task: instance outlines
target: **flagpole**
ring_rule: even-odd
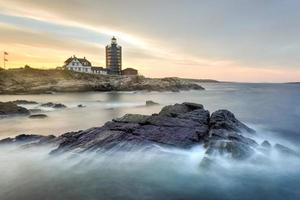
[[[3,66],[5,70],[6,68],[6,62],[9,60],[6,59],[6,55],[8,55],[8,54],[5,50],[3,53]]]

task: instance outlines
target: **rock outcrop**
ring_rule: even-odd
[[[192,103],[183,103],[164,107],[158,114],[147,115],[131,114],[127,114],[120,118],[107,122],[104,126],[100,127],[91,128],[87,130],[66,133],[58,137],[44,138],[46,136],[29,136],[25,137],[24,134],[21,138],[29,138],[32,145],[40,145],[46,142],[58,145],[50,154],[56,154],[68,152],[75,152],[77,153],[89,151],[94,151],[98,152],[107,151],[126,151],[134,149],[157,149],[157,147],[171,147],[184,149],[188,149],[197,145],[203,145],[206,149],[205,158],[200,166],[205,166],[215,162],[211,159],[216,155],[226,156],[237,160],[241,160],[251,158],[257,149],[262,148],[257,142],[251,138],[256,132],[241,122],[228,110],[219,110],[211,114],[200,104]],[[296,154],[292,150],[281,145],[275,145],[276,148],[285,153]],[[20,137],[19,138],[2,140],[2,144],[4,141],[7,145],[11,142],[20,141]],[[36,142],[31,142],[33,137]],[[263,146],[269,146],[266,142]]]
[[[145,106],[153,106],[158,105],[160,104],[151,100],[147,100],[145,104],[147,105]]]
[[[49,107],[59,109],[65,108],[68,106],[64,106],[66,105],[59,103],[55,103],[49,102],[47,103],[41,104],[42,107]]]
[[[34,119],[41,119],[49,117],[45,114],[33,114],[29,116],[29,118]]]
[[[120,76],[98,75],[81,73],[65,70],[40,70],[31,68],[29,69],[13,69],[0,71],[0,94],[17,94],[40,93],[45,93],[50,94],[54,92],[72,92],[95,91],[134,91],[138,90],[157,91],[173,91],[177,92],[181,90],[203,90],[204,88],[200,86],[198,81],[178,78],[146,78],[142,76]]]
[[[25,104],[23,105],[28,104],[37,104],[39,103],[35,101],[21,100],[14,100],[16,101],[12,101],[12,103],[17,104]]]
[[[23,107],[19,106],[16,104],[12,102],[0,102],[0,116],[3,115],[1,116],[14,115],[29,115],[30,113],[31,112],[27,109]]]

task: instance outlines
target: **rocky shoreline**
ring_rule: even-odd
[[[147,115],[131,114],[126,115],[108,122],[103,127],[97,127],[86,130],[66,133],[57,137],[52,135],[48,136],[34,135],[20,135],[14,138],[7,138],[0,141],[0,145],[9,145],[16,144],[25,147],[30,148],[47,145],[52,145],[55,147],[49,153],[53,155],[65,153],[100,152],[130,151],[136,149],[141,149],[145,150],[161,147],[167,147],[183,149],[189,149],[193,147],[201,145],[206,149],[205,156],[201,163],[202,167],[212,164],[216,156],[224,156],[231,159],[238,160],[252,159],[255,160],[268,159],[268,156],[271,151],[276,151],[286,156],[299,156],[298,152],[280,144],[271,145],[267,140],[260,144],[254,139],[256,132],[240,121],[229,110],[219,110],[211,113],[200,104],[192,103],[183,103],[164,107],[158,114]]]
[[[204,90],[204,88],[199,85],[199,79],[198,81],[186,79],[175,78],[146,78],[142,76],[117,76],[97,75],[80,73],[64,70],[43,70],[28,68],[23,69],[13,69],[0,71],[0,94],[35,94],[59,92],[74,92],[97,91],[135,91],[139,90],[154,91],[172,91],[177,92],[183,90]]]
[[[39,118],[39,119],[48,117],[46,116],[48,115],[43,114],[41,109],[39,108],[28,109],[22,106],[25,105],[37,105],[37,106],[50,108],[57,109],[64,109],[68,107],[64,104],[58,103],[49,102],[45,103],[39,103],[34,101],[20,100],[14,100],[16,101],[2,102],[0,100],[0,120],[2,116],[3,117],[23,116],[29,116],[29,118],[35,119]],[[82,106],[84,105],[78,105],[78,107]]]

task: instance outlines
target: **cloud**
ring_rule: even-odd
[[[96,54],[103,53],[103,47],[112,35],[116,35],[120,39],[120,43],[124,46],[125,65],[141,66],[142,73],[153,76],[170,75],[178,70],[184,76],[194,76],[193,70],[197,72],[199,78],[208,75],[208,69],[216,69],[220,70],[214,73],[216,78],[221,78],[225,80],[250,80],[249,76],[245,74],[235,75],[239,72],[251,71],[252,77],[256,79],[254,72],[265,74],[269,81],[278,72],[293,79],[300,78],[300,76],[292,76],[292,71],[296,71],[299,67],[297,59],[300,48],[300,43],[297,38],[300,33],[299,14],[297,9],[300,3],[292,0],[278,1],[242,0],[238,1],[230,0],[226,1],[190,0],[185,1],[175,0],[160,1],[156,0],[151,1],[129,0],[125,1],[117,0],[67,0],[12,0],[8,1],[0,0],[0,14],[29,20],[36,26],[34,35],[38,35],[32,44],[37,45],[41,43],[46,46],[48,41],[50,47],[54,49],[59,40],[52,43],[57,37],[65,42],[59,49],[70,52],[78,50],[78,44],[82,53],[86,52],[95,58],[95,62],[103,63],[100,55],[97,59]],[[16,20],[6,19],[6,23],[14,23],[19,27],[33,29],[34,26]],[[30,37],[30,33],[21,36],[15,36],[21,38]],[[44,30],[39,30],[38,26],[42,26]]]

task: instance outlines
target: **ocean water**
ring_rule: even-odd
[[[126,153],[122,152],[113,155],[105,154],[62,155],[57,157],[49,156],[50,147],[35,149],[19,149],[15,147],[0,148],[0,200],[21,199],[148,199],[296,199],[300,199],[300,162],[298,158],[283,157],[273,151],[265,162],[257,162],[252,160],[241,162],[236,162],[222,158],[217,159],[218,166],[207,169],[200,168],[199,165],[205,150],[200,146],[189,150],[169,149],[161,149],[161,151],[142,152],[138,150]],[[39,95],[0,95],[0,101],[7,101],[21,99],[36,101],[40,103],[53,102],[66,104],[69,108],[60,110],[42,108],[44,113],[50,117],[43,119],[30,119],[26,117],[16,117],[0,119],[0,138],[14,136],[22,133],[49,134],[59,135],[68,131],[80,130],[101,125],[110,120],[128,113],[151,114],[159,111],[163,106],[187,101],[201,103],[212,112],[218,109],[229,109],[242,121],[257,130],[255,139],[259,142],[267,138],[272,144],[281,143],[299,151],[300,137],[300,85],[292,84],[266,84],[204,83],[205,91],[191,91],[175,93],[171,92],[138,92],[98,93],[94,92]],[[152,100],[161,104],[157,106],[145,106],[145,100]],[[29,108],[41,108],[39,105],[25,105]],[[77,108],[78,103],[87,107]]]

